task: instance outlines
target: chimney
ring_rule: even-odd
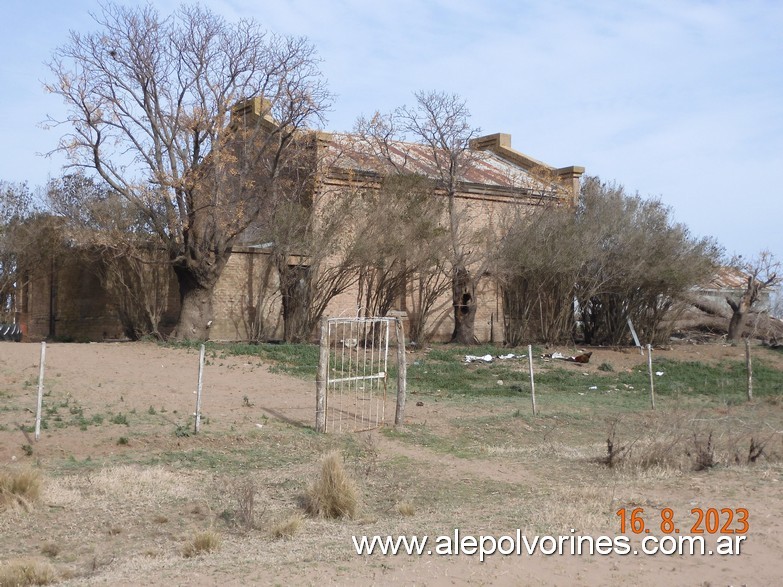
[[[263,126],[269,130],[273,130],[278,126],[271,114],[272,102],[260,96],[256,96],[251,98],[239,101],[231,108],[231,117],[234,124],[244,124],[245,128],[251,127],[257,125]]]

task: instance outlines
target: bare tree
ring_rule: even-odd
[[[0,186],[0,322],[13,322],[18,291],[20,290],[24,276],[23,260],[20,260],[20,254],[23,250],[20,241],[23,234],[25,221],[31,217],[34,210],[32,193],[26,184],[18,184],[1,181]]]
[[[448,241],[448,249],[445,257],[452,290],[454,326],[451,341],[466,344],[475,343],[474,326],[477,308],[476,289],[488,265],[486,237],[487,231],[475,227],[466,209],[458,200],[460,188],[474,162],[475,152],[471,150],[471,141],[479,136],[480,130],[469,125],[470,114],[464,101],[458,96],[441,92],[421,92],[415,94],[416,103],[412,107],[404,106],[387,115],[377,114],[370,119],[360,119],[357,124],[357,133],[375,159],[382,162],[382,173],[421,173],[435,180],[433,193],[445,197]],[[415,144],[404,143],[405,139],[412,140]],[[420,156],[422,148],[426,157]]]
[[[313,47],[305,39],[270,35],[249,19],[231,23],[200,6],[183,6],[170,17],[161,17],[150,4],[130,8],[108,3],[93,17],[98,31],[86,34],[72,32],[69,41],[54,52],[50,67],[56,78],[47,88],[63,98],[70,111],[64,123],[73,127],[60,141],[60,149],[70,154],[72,166],[91,169],[144,217],[166,250],[180,286],[181,311],[174,335],[179,338],[206,339],[212,316],[212,292],[239,235],[269,210],[277,194],[277,180],[298,130],[319,120],[329,98],[322,81]]]
[[[379,189],[366,189],[362,195],[362,221],[353,246],[353,254],[360,271],[358,304],[370,316],[384,316],[405,297],[408,284],[418,275],[429,275],[436,271],[440,256],[444,253],[443,240],[445,229],[441,226],[442,210],[442,200],[432,197],[431,179],[415,174],[392,175],[383,178]]]
[[[726,301],[732,311],[732,316],[730,320],[728,331],[728,339],[732,341],[738,341],[742,335],[746,317],[758,300],[763,291],[773,287],[783,281],[781,274],[781,263],[769,250],[764,250],[756,257],[746,261],[740,256],[734,257],[729,264],[747,275],[747,286],[738,301],[727,296]]]
[[[402,107],[397,113],[403,129],[426,145],[432,162],[439,188],[445,191],[447,202],[448,226],[450,240],[449,261],[450,266],[454,324],[451,342],[472,345],[475,341],[474,328],[477,309],[477,287],[486,270],[486,249],[481,242],[477,242],[477,232],[468,225],[464,211],[460,209],[457,199],[460,186],[473,163],[473,153],[470,148],[471,141],[479,136],[481,130],[469,125],[470,114],[464,100],[457,96],[439,92],[417,92],[415,107]]]
[[[356,283],[358,277],[357,268],[350,255],[358,221],[358,211],[354,205],[359,188],[355,185],[346,190],[321,189],[319,183],[341,154],[325,148],[318,133],[302,133],[295,139],[296,155],[290,158],[282,173],[279,188],[280,197],[275,200],[273,212],[257,227],[256,240],[265,244],[270,251],[278,276],[281,297],[285,342],[300,342],[309,340],[330,301]]]
[[[350,255],[350,237],[352,212],[346,199],[340,197],[318,204],[316,208],[287,202],[275,215],[274,231],[270,233],[273,260],[279,276],[283,310],[284,338],[286,342],[301,342],[309,340],[330,301],[356,283],[358,276],[357,269]]]

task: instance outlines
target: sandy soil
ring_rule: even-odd
[[[40,552],[48,540],[59,543],[61,554],[48,558],[66,584],[186,585],[389,585],[773,585],[783,583],[783,559],[779,540],[783,531],[783,469],[778,463],[722,469],[705,473],[595,479],[595,470],[575,466],[572,458],[549,468],[538,459],[528,465],[523,455],[464,458],[375,433],[370,440],[376,461],[401,463],[421,479],[466,486],[465,501],[449,507],[428,503],[419,516],[374,515],[349,522],[306,521],[306,530],[289,542],[273,541],[261,533],[226,532],[220,553],[184,560],[178,546],[192,528],[212,526],[227,490],[220,465],[188,468],[163,457],[173,452],[228,454],[254,443],[278,443],[288,451],[303,450],[301,461],[292,456],[278,467],[272,462],[247,466],[247,475],[261,476],[269,493],[272,513],[284,513],[296,507],[296,497],[280,498],[276,488],[302,488],[313,473],[316,453],[328,447],[314,435],[301,434],[314,421],[314,383],[274,373],[257,358],[211,356],[204,374],[204,434],[180,438],[172,432],[187,425],[195,406],[198,353],[143,343],[46,345],[46,404],[59,404],[62,419],[101,417],[102,424],[55,426],[52,418],[38,443],[17,426],[30,426],[34,420],[40,344],[0,343],[0,464],[5,471],[25,465],[41,468],[48,480],[41,507],[0,512],[0,563],[26,557],[47,560]],[[638,507],[657,512],[667,506],[682,516],[694,508],[747,508],[752,524],[740,556],[648,556],[496,555],[481,563],[476,556],[356,556],[351,545],[351,534],[451,533],[458,526],[466,533],[500,535],[514,532],[515,508],[573,508],[575,533],[616,536],[619,532],[614,509]],[[408,424],[440,423],[476,413],[477,406],[428,401],[421,407],[409,402]],[[684,345],[655,352],[668,358],[711,362],[737,356],[738,348],[719,345]],[[623,370],[645,362],[638,352],[595,349],[592,362],[581,368],[592,372],[604,360]],[[580,490],[591,503],[604,503],[602,514],[591,519],[580,508]],[[469,498],[482,483],[495,484],[482,494],[495,501],[490,508]],[[302,442],[313,446],[288,447],[291,429]],[[131,494],[127,504],[115,500],[120,488]],[[131,426],[111,422],[119,415],[131,420]],[[781,413],[781,403],[770,403],[766,409]],[[568,447],[552,445],[559,454],[568,454]],[[24,445],[34,447],[32,456],[26,455]],[[535,529],[521,528],[530,537]]]

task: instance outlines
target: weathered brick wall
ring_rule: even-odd
[[[479,342],[503,342],[504,338],[501,291],[493,279],[486,277],[480,281],[477,292],[478,306],[475,322],[475,335]],[[439,297],[428,319],[426,329],[428,341],[445,342],[450,340],[454,327],[452,298],[450,289]],[[354,286],[333,299],[325,311],[325,317],[352,317],[357,315],[357,302],[358,288]],[[406,338],[410,340],[407,312],[413,307],[412,292],[415,282],[408,285],[404,304],[392,310],[401,313],[406,330]]]
[[[24,299],[21,304],[22,308],[19,318],[25,340],[32,341],[39,341],[49,336],[50,296],[51,284],[50,273],[34,274],[25,290]]]
[[[214,320],[210,332],[210,339],[235,341],[280,339],[283,334],[282,314],[278,275],[267,253],[252,249],[236,249],[227,264],[215,289],[213,301]]]
[[[460,245],[467,253],[466,258],[473,275],[485,271],[488,265],[487,259],[494,251],[480,252],[482,247],[503,231],[505,223],[518,213],[525,214],[533,210],[534,200],[500,199],[461,193],[456,199],[456,217],[460,227]],[[503,316],[501,292],[494,279],[485,276],[480,280],[477,292],[477,312],[474,328],[475,337],[481,342],[502,342],[504,338]],[[450,289],[438,299],[427,322],[427,339],[434,341],[450,341],[454,326],[452,295]],[[342,316],[355,316],[362,303],[358,296],[358,288],[354,286],[333,299],[328,306],[325,315],[329,317]],[[326,185],[316,203],[325,210],[330,200],[338,197],[343,188],[350,197],[354,186]],[[416,284],[410,283],[405,300],[393,310],[400,310],[405,315],[408,310],[413,308],[413,289]],[[444,227],[449,225],[448,210],[444,207],[441,223]],[[384,231],[395,227],[379,227]],[[433,197],[445,197],[445,195],[437,195]]]
[[[58,338],[82,341],[111,339],[124,337],[122,327],[112,302],[90,264],[77,257],[70,257],[59,261],[56,265],[34,277],[27,288],[26,312],[27,332],[27,340],[40,340],[44,338]]]
[[[20,315],[20,322],[26,326],[26,340],[39,340],[52,337],[81,341],[125,338],[114,301],[101,284],[92,264],[75,256],[64,260],[50,270],[39,272],[26,289],[26,302]],[[270,264],[268,255],[250,250],[241,250],[233,253],[215,290],[213,323],[209,337],[214,340],[267,340],[282,337],[281,306],[276,272]],[[167,305],[160,327],[162,334],[168,334],[175,325],[179,310],[179,294],[176,280],[172,271],[167,296]]]
[[[26,311],[20,315],[21,323],[26,325],[26,340],[39,340],[53,337],[78,341],[120,339],[125,336],[113,301],[101,284],[91,264],[73,258],[61,262],[54,271],[55,287],[51,284],[51,271],[43,272],[32,279],[27,289]],[[214,291],[214,318],[210,333],[210,340],[236,341],[281,339],[283,334],[282,310],[277,273],[267,253],[252,249],[239,249],[233,253]],[[503,341],[502,314],[498,288],[489,277],[480,281],[475,333],[480,342]],[[436,341],[448,341],[453,331],[453,311],[450,290],[439,299],[428,322],[428,339]],[[359,290],[355,285],[333,299],[324,316],[356,316]],[[167,304],[160,330],[167,335],[175,324],[179,307],[178,288],[172,272]],[[404,303],[395,308],[404,317],[412,305],[410,289]],[[54,310],[54,332],[51,331],[50,309]]]

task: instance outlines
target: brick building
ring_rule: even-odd
[[[471,145],[471,163],[460,183],[456,200],[462,214],[471,223],[492,228],[519,206],[531,209],[546,202],[572,205],[578,196],[582,167],[554,168],[513,149],[509,134],[494,134],[475,139]],[[102,286],[93,263],[86,263],[77,256],[51,265],[49,270],[33,277],[20,296],[18,320],[28,338],[37,339],[51,337],[78,340],[100,340],[122,338],[124,334],[116,302]],[[214,340],[268,340],[281,338],[283,329],[280,281],[267,248],[247,237],[235,248],[214,291],[214,317],[209,336]],[[370,154],[347,134],[311,133],[318,165],[311,202],[328,201],[330,194],[359,187],[372,189],[384,172]],[[477,293],[478,307],[475,324],[475,337],[481,341],[503,341],[503,318],[501,293],[495,281],[489,278],[481,280]],[[433,158],[424,145],[397,142],[390,145],[389,155],[405,162],[406,170],[430,177],[435,175]],[[431,339],[448,341],[453,329],[453,310],[451,293],[440,296],[428,325]],[[361,311],[360,291],[355,286],[332,299],[325,315],[355,315]],[[178,290],[172,271],[160,331],[165,334],[174,325],[179,308]],[[393,310],[396,315],[406,317],[409,303],[416,294],[416,284],[412,282]],[[241,104],[234,113],[246,117],[261,116],[262,101],[255,99]]]

